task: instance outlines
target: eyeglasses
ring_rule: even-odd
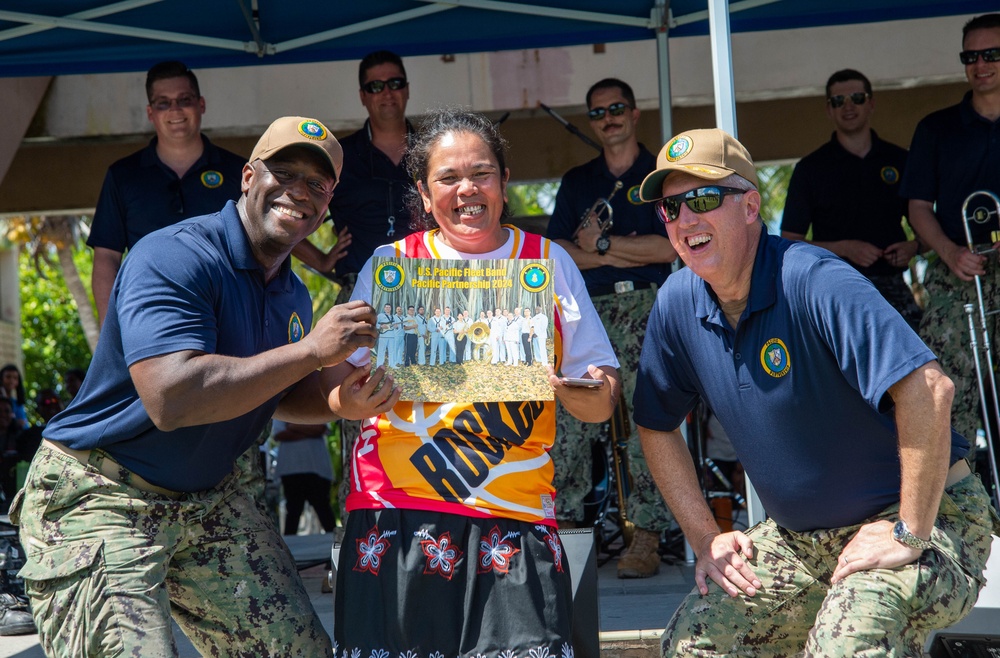
[[[699,214],[709,212],[718,208],[725,196],[743,194],[746,190],[728,187],[716,186],[706,186],[678,194],[662,198],[656,201],[655,208],[659,219],[665,224],[672,222],[679,217],[681,203],[685,204],[692,212]]]
[[[150,107],[158,111],[169,111],[175,104],[180,109],[186,109],[194,107],[199,99],[194,96],[187,95],[176,99],[161,98],[150,101]]]
[[[829,97],[827,101],[832,108],[836,109],[842,107],[849,99],[856,107],[866,103],[871,94],[864,92],[856,92],[848,95],[837,95]]]
[[[603,107],[598,107],[590,109],[587,114],[590,120],[595,121],[604,118],[605,114],[608,113],[612,116],[620,116],[624,114],[626,110],[631,109],[629,104],[622,102],[617,102],[609,105],[607,108]]]
[[[974,65],[981,55],[984,62],[995,62],[1000,61],[1000,47],[978,50],[968,50],[960,52],[959,56],[960,60],[963,65]]]
[[[387,87],[392,91],[397,91],[405,88],[408,84],[407,80],[403,77],[395,77],[387,80],[372,80],[362,85],[363,90],[370,94],[379,94]]]

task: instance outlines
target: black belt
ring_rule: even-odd
[[[613,284],[588,286],[588,292],[591,298],[595,297],[614,294],[623,294],[636,291],[643,291],[651,288],[656,290],[657,284],[650,282],[619,281]]]

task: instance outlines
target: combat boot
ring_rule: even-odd
[[[0,636],[22,635],[37,632],[27,603],[21,598],[9,593],[0,593]]]
[[[660,563],[659,548],[660,533],[655,532],[636,527],[634,533],[632,541],[619,560],[617,568],[617,575],[619,579],[632,578],[646,578],[655,575],[659,572]]]

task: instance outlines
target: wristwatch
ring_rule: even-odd
[[[602,234],[602,235],[598,237],[595,244],[598,255],[605,255],[610,248],[610,240],[607,236]]]
[[[932,543],[917,536],[911,533],[906,524],[903,520],[898,520],[893,527],[892,536],[894,540],[908,547],[923,551],[932,547]]]

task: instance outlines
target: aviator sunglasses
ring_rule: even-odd
[[[626,110],[631,109],[627,103],[621,102],[617,102],[609,105],[607,108],[603,107],[595,107],[587,112],[589,119],[595,121],[604,118],[606,113],[612,116],[620,116],[624,114]]]
[[[680,207],[683,202],[693,213],[701,214],[717,209],[725,196],[743,194],[747,190],[720,186],[706,186],[678,194],[661,198],[655,202],[655,209],[660,220],[665,224],[672,222],[679,217]]]
[[[163,112],[171,109],[175,105],[180,109],[188,109],[194,107],[198,101],[198,97],[190,95],[186,95],[176,99],[158,98],[150,101],[150,107],[157,111]]]
[[[404,77],[396,77],[386,80],[372,80],[362,85],[363,90],[371,94],[379,94],[387,87],[392,91],[397,91],[406,87],[408,83]]]
[[[960,60],[963,65],[974,65],[981,56],[984,62],[996,62],[1000,61],[1000,47],[978,50],[966,50],[959,53]]]
[[[837,95],[829,97],[827,101],[833,109],[841,108],[849,99],[855,106],[859,106],[865,104],[870,96],[867,92],[856,92],[848,95]]]

